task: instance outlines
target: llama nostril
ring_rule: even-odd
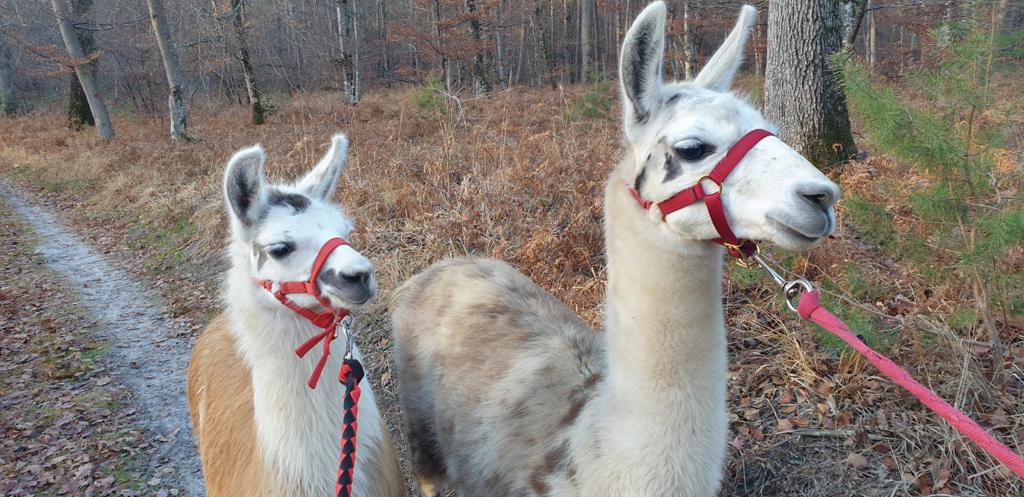
[[[837,201],[838,192],[833,188],[829,188],[822,185],[808,185],[804,188],[797,188],[796,193],[802,198],[813,206],[817,207],[823,210],[828,210]]]
[[[367,285],[370,275],[370,273],[366,271],[359,271],[359,272],[348,274],[343,273],[340,275],[343,281],[348,284]]]
[[[824,194],[801,194],[801,196],[807,200],[812,204],[824,209],[825,207],[825,203],[827,200],[827,196]]]

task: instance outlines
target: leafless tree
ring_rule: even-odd
[[[110,139],[114,137],[114,132],[111,121],[101,94],[100,86],[93,70],[94,62],[87,59],[73,25],[71,21],[71,15],[67,5],[64,0],[50,0],[69,56],[71,57],[74,69],[85,95],[91,113],[95,121],[98,133],[102,139]]]
[[[168,100],[170,123],[170,132],[173,140],[187,139],[187,111],[184,93],[184,81],[176,50],[172,43],[162,0],[147,0],[148,7],[153,30],[162,59],[169,88],[169,95]]]
[[[265,123],[265,110],[263,106],[261,93],[258,88],[253,69],[248,42],[243,13],[244,5],[243,0],[231,0],[231,8],[233,29],[238,47],[238,53],[237,57],[242,67],[244,79],[249,99],[251,114],[251,120],[254,125],[259,125]]]
[[[360,57],[360,49],[358,25],[358,13],[355,0],[335,0],[335,4],[338,24],[338,34],[341,53],[341,62],[345,88],[346,101],[350,104],[356,104],[361,100],[362,92],[362,86],[359,61]]]
[[[16,113],[18,109],[18,103],[16,99],[14,81],[14,72],[11,60],[12,56],[10,48],[4,35],[0,32],[0,112],[4,115],[11,115]]]

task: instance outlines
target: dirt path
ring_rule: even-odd
[[[171,495],[200,496],[204,495],[201,470],[192,435],[186,401],[186,374],[190,345],[184,323],[168,316],[160,295],[133,278],[66,228],[46,209],[37,205],[6,183],[0,182],[0,194],[13,209],[18,221],[35,232],[35,250],[41,255],[47,266],[71,284],[70,293],[77,297],[94,337],[110,345],[99,359],[115,381],[127,385],[134,413],[130,422],[142,430],[156,449],[149,457],[148,465],[173,468],[174,474],[164,478],[176,489]]]

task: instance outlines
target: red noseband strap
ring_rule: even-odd
[[[284,305],[308,320],[315,326],[324,330],[299,346],[295,351],[299,357],[304,357],[318,342],[323,344],[323,352],[307,383],[310,388],[315,388],[326,364],[330,351],[330,344],[336,336],[336,328],[338,323],[351,312],[346,309],[333,307],[328,300],[322,296],[316,282],[318,276],[326,261],[334,250],[349,243],[341,237],[336,237],[327,241],[321,248],[314,262],[309,279],[305,281],[296,281],[279,283],[277,291],[273,289],[274,283],[269,280],[260,280],[256,283],[269,292]],[[288,294],[307,294],[314,297],[324,310],[318,312],[298,305],[288,298]]]
[[[703,200],[713,224],[719,234],[719,238],[710,240],[726,247],[728,253],[734,258],[743,258],[754,253],[758,247],[752,240],[739,240],[729,226],[722,201],[721,194],[725,179],[752,148],[763,139],[769,136],[774,136],[770,131],[756,128],[745,135],[731,147],[724,157],[716,165],[709,174],[703,176],[693,185],[658,203],[654,203],[643,198],[635,188],[629,187],[631,194],[645,211],[655,204],[659,208],[663,220],[671,213]],[[708,193],[704,188],[705,181],[715,184],[715,191]]]

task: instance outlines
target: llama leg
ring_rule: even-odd
[[[443,493],[445,486],[445,470],[434,432],[427,423],[415,423],[410,420],[408,431],[412,473],[419,487],[422,497],[439,497]]]

